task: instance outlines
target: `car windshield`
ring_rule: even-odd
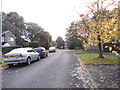
[[[55,49],[55,47],[51,47],[48,49]]]
[[[36,48],[35,51],[45,51],[47,49],[43,48]]]

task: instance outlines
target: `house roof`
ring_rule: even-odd
[[[2,35],[9,32],[12,36],[13,35],[14,38],[16,38],[15,35],[14,35],[8,30],[4,32],[3,31]]]

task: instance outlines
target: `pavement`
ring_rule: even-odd
[[[103,52],[103,54],[107,56],[111,56],[111,57],[120,59],[120,56],[116,56],[115,54],[108,52]]]
[[[79,68],[83,68],[83,72],[85,72],[84,76],[85,76],[86,80],[87,82],[88,80],[88,87],[93,88],[110,88],[119,89],[120,87],[120,65],[83,65],[81,60],[78,58],[80,62],[80,66],[82,66]],[[119,57],[115,55],[108,52],[104,52],[103,54],[107,56],[110,56],[116,58],[120,59],[119,58]],[[76,56],[78,56],[81,54],[76,54]],[[79,72],[79,76],[81,75]],[[86,74],[86,77],[85,75]],[[89,77],[91,78],[88,78]]]
[[[120,76],[119,78],[120,72],[119,68],[120,66],[118,65],[87,65],[86,68],[89,72],[91,74],[92,78],[94,81],[95,82],[96,82],[97,87],[100,88],[120,88],[119,86],[120,86],[119,80],[120,82]]]

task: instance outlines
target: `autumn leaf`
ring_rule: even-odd
[[[87,13],[85,17],[88,18],[89,18],[89,15]]]
[[[109,51],[112,51],[112,47],[109,47]]]
[[[96,2],[93,3],[94,5],[98,3]]]
[[[97,11],[97,8],[94,8],[94,11]]]
[[[84,15],[85,14],[80,14],[80,17],[83,17]]]
[[[105,48],[108,48],[110,46],[105,46]]]

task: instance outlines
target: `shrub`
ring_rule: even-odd
[[[21,48],[21,46],[11,46],[9,47],[3,47],[2,49],[2,53],[3,55],[7,53],[16,48]]]
[[[29,47],[29,43],[27,42],[23,42],[21,43],[22,47]]]
[[[30,41],[29,46],[34,48],[39,47],[39,43],[35,42],[31,42]]]

